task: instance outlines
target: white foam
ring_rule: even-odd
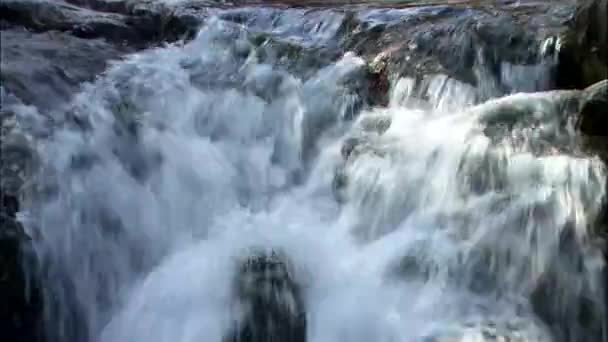
[[[305,83],[281,72],[278,78],[289,85],[268,101],[240,86],[278,72],[273,68],[240,59],[231,53],[232,44],[244,44],[242,32],[213,19],[194,41],[182,48],[170,47],[141,53],[117,64],[75,100],[75,109],[94,126],[86,133],[65,129],[42,145],[45,173],[57,187],[57,194],[32,206],[27,229],[41,237],[35,244],[40,257],[57,265],[56,275],[68,277],[74,288],[65,296],[74,296],[95,342],[177,342],[220,341],[230,319],[230,283],[235,271],[235,258],[249,247],[263,245],[283,249],[297,265],[307,307],[309,340],[317,342],[415,341],[422,336],[453,328],[461,332],[467,320],[482,317],[508,321],[522,316],[534,341],[550,341],[544,327],[529,314],[525,298],[548,269],[575,255],[558,253],[559,235],[572,228],[587,267],[581,277],[566,266],[560,279],[569,298],[579,293],[580,282],[592,280],[598,271],[595,255],[586,254],[589,220],[597,211],[604,193],[604,171],[599,160],[562,154],[538,155],[526,143],[514,150],[507,139],[495,141],[483,131],[493,104],[450,112],[408,108],[396,99],[388,109],[375,109],[360,115],[388,115],[393,122],[385,134],[368,136],[370,149],[346,164],[347,201],[340,206],[333,197],[331,185],[335,167],[341,164],[339,148],[343,135],[359,132],[344,119],[349,100],[343,82],[365,66],[351,54]],[[130,105],[127,120],[136,115],[139,127],[138,141],[116,133],[115,105],[121,101]],[[408,255],[426,272],[414,272],[407,276],[394,276],[394,266]],[[91,151],[95,160],[89,168],[76,169],[71,166],[74,157]],[[142,160],[152,166],[159,155],[159,165],[135,177],[129,168]],[[303,151],[312,144],[319,149],[310,161],[302,161]],[[475,331],[461,341],[478,341],[481,335]],[[68,316],[57,315],[57,324],[70,324]],[[469,96],[455,87],[450,96]],[[534,132],[524,130],[522,134],[534,142]],[[557,120],[559,115],[546,115],[537,119]],[[469,285],[479,279],[481,289]]]

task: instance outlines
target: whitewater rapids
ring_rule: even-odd
[[[454,88],[426,104],[407,102],[403,87],[393,86],[392,102],[385,108],[367,108],[355,85],[364,77],[366,64],[351,53],[305,80],[280,68],[281,60],[261,59],[243,27],[217,19],[210,20],[192,42],[140,52],[114,64],[105,74],[84,89],[54,123],[63,127],[48,133],[44,122],[33,122],[24,109],[21,120],[29,123],[39,154],[41,170],[33,183],[31,201],[20,215],[29,235],[34,237],[36,253],[46,266],[48,292],[55,301],[46,314],[57,339],[102,342],[221,342],[233,319],[230,284],[238,267],[235,262],[248,249],[262,246],[284,251],[296,267],[296,276],[304,292],[308,342],[411,342],[433,337],[440,341],[501,341],[554,341],[549,328],[534,314],[531,299],[537,288],[549,288],[556,305],[570,315],[580,297],[601,298],[601,256],[588,228],[598,214],[604,195],[605,171],[600,159],[579,152],[571,118],[548,95],[519,94],[473,106],[465,86]],[[506,103],[524,103],[533,108],[528,115],[509,115],[495,109]],[[344,142],[357,138],[356,152],[344,156]],[[391,123],[380,130],[366,127],[369,121],[382,120]],[[451,100],[452,105],[449,110],[439,105]]]

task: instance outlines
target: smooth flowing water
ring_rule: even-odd
[[[282,61],[266,56],[263,62],[243,26],[211,18],[192,42],[145,51],[115,63],[103,76],[85,88],[53,123],[62,127],[49,134],[44,123],[25,120],[37,134],[41,170],[32,188],[31,201],[21,215],[46,275],[46,292],[54,304],[46,306],[49,329],[58,341],[130,342],[178,342],[222,341],[236,316],[231,289],[240,259],[252,248],[280,249],[293,263],[305,306],[307,342],[425,341],[433,336],[440,341],[499,341],[504,335],[512,341],[553,341],[549,327],[534,314],[531,298],[543,290],[551,300],[543,305],[557,317],[572,317],[572,342],[585,335],[576,318],[581,298],[601,298],[601,256],[588,231],[604,197],[604,168],[599,159],[578,152],[572,120],[557,103],[561,95],[517,94],[474,106],[468,100],[467,88],[455,88],[425,105],[408,101],[403,84],[394,87],[390,105],[385,108],[366,108],[356,90],[366,67],[362,59],[350,54],[303,79],[282,69]],[[300,22],[311,45],[330,37],[338,27],[326,19],[326,27]],[[457,104],[446,111],[441,100]]]

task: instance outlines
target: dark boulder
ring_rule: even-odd
[[[590,86],[584,90],[581,103],[579,117],[579,128],[584,135],[591,136],[608,136],[608,79],[607,79]]]
[[[234,284],[234,293],[237,303],[237,320],[233,329],[225,339],[225,342],[259,342],[278,341],[301,342],[306,341],[306,314],[302,296],[301,285],[297,283],[294,273],[294,268],[290,261],[284,254],[274,251],[265,251],[259,250],[243,260],[239,266]]]
[[[559,88],[584,88],[603,79],[608,78],[608,0],[578,0],[576,11],[567,30],[562,37],[562,41],[559,56],[558,77],[557,81]]]
[[[0,191],[0,303],[0,336],[7,341],[24,341],[33,342],[44,341],[43,336],[42,316],[43,309],[40,289],[35,278],[35,265],[29,251],[29,241],[15,215],[19,209],[19,202],[15,196]]]
[[[608,79],[587,87],[581,94],[581,102],[579,108],[579,113],[577,119],[577,128],[580,133],[582,142],[584,147],[588,152],[596,154],[606,163],[608,163],[608,146],[605,139],[608,135]],[[608,207],[605,211],[603,222],[608,222]]]
[[[36,157],[24,136],[18,133],[17,122],[11,107],[21,104],[16,98],[0,87],[0,270],[0,326],[0,335],[6,341],[21,341],[36,342],[43,341],[43,309],[41,292],[38,279],[37,266],[31,250],[30,239],[25,233],[23,227],[17,219],[17,214],[20,209],[20,194],[29,172],[36,161]]]

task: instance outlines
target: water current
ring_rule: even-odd
[[[599,159],[579,152],[572,120],[558,103],[562,94],[515,94],[479,103],[471,99],[469,88],[444,82],[442,87],[430,87],[427,101],[408,101],[408,79],[394,80],[388,107],[367,107],[356,89],[365,76],[365,61],[352,53],[303,77],[282,67],[285,61],[264,55],[250,41],[251,30],[274,30],[274,35],[312,46],[326,42],[339,27],[339,19],[274,22],[273,27],[239,24],[217,18],[209,19],[193,41],[142,51],[114,64],[94,82],[85,86],[52,125],[62,127],[49,133],[45,122],[29,121],[38,148],[41,170],[33,183],[31,199],[21,215],[47,279],[45,291],[54,304],[46,307],[49,326],[58,341],[131,342],[179,342],[222,341],[236,316],[231,289],[240,259],[254,247],[282,251],[293,265],[306,314],[306,340],[315,342],[478,341],[554,341],[551,330],[534,309],[534,299],[546,292],[544,305],[554,316],[572,318],[571,342],[586,333],[576,326],[580,298],[601,298],[601,256],[588,230],[603,200],[605,169]],[[288,28],[298,24],[305,35],[292,35]]]

